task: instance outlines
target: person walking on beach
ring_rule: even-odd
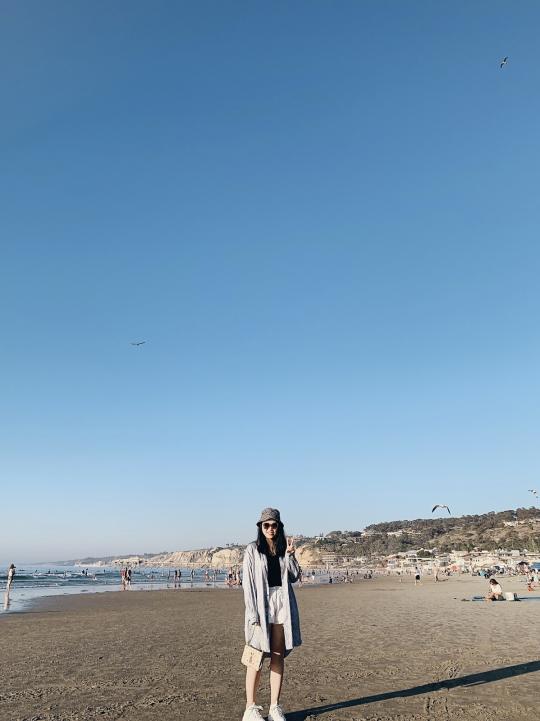
[[[8,570],[6,592],[9,594],[15,575],[15,571],[16,569],[15,564],[11,563]]]
[[[265,657],[270,657],[270,683],[271,699],[268,721],[287,721],[279,702],[284,672],[284,658],[296,647],[302,645],[298,609],[292,585],[299,578],[300,568],[295,556],[294,538],[285,538],[284,528],[279,510],[265,507],[257,524],[258,529],[257,540],[246,547],[243,563],[243,580],[245,607],[245,639],[247,644],[263,652]],[[256,697],[261,671],[248,666],[246,674],[246,708],[242,721],[262,721],[261,706],[256,706]]]

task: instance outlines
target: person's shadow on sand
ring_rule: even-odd
[[[392,691],[306,709],[287,714],[287,721],[305,721],[309,718],[333,711],[344,709],[397,698],[404,698],[462,686],[474,686],[489,683],[518,675],[540,671],[540,661],[532,661],[526,663],[509,666],[487,671],[430,683],[396,691]]]

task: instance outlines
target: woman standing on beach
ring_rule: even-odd
[[[243,579],[245,606],[245,638],[247,644],[264,652],[265,657],[270,657],[270,678],[271,700],[268,721],[287,721],[279,702],[284,670],[284,659],[294,647],[301,645],[301,640],[298,609],[292,585],[299,578],[300,568],[295,556],[294,538],[286,539],[279,510],[271,508],[265,508],[257,524],[258,528],[257,540],[246,547],[243,564]],[[256,697],[261,671],[248,667],[246,675],[246,708],[242,721],[262,721],[261,707],[256,705]]]

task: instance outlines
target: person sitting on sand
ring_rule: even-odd
[[[258,529],[257,540],[246,547],[243,563],[244,595],[245,605],[245,643],[263,652],[265,657],[270,657],[270,689],[271,699],[268,721],[287,721],[279,702],[284,670],[284,658],[297,646],[302,645],[298,609],[292,585],[298,579],[300,568],[295,556],[294,538],[285,538],[284,527],[277,509],[265,508],[257,524]],[[242,721],[264,721],[261,713],[262,707],[256,705],[256,697],[261,671],[248,666],[246,674],[246,708]]]
[[[489,591],[486,597],[486,601],[497,601],[503,599],[503,592],[501,586],[495,578],[490,578],[489,583]]]

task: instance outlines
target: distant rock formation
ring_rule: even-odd
[[[155,567],[162,567],[183,568],[187,567],[208,568],[227,568],[240,565],[243,560],[245,546],[221,547],[164,553],[146,557],[136,556],[117,558],[109,562],[113,565],[124,566],[136,566],[145,565]],[[297,557],[300,564],[304,566],[312,566],[321,565],[320,554],[320,549],[310,544],[306,544],[297,548]]]
[[[535,507],[521,508],[483,514],[456,517],[448,515],[410,520],[392,521],[370,525],[361,531],[335,531],[310,538],[303,536],[297,540],[297,557],[302,568],[320,567],[350,563],[362,564],[369,559],[379,559],[389,555],[419,550],[442,553],[457,551],[509,549],[519,551],[540,552],[540,509]],[[235,545],[186,551],[164,552],[157,554],[136,554],[113,557],[91,558],[64,563],[97,566],[118,565],[143,566],[229,568],[242,562],[245,546]]]
[[[185,551],[178,551],[160,554],[144,559],[144,564],[149,566],[158,567],[200,567],[225,568],[236,565],[242,562],[243,557],[244,547],[235,547],[225,548],[217,547],[209,549],[200,549]],[[132,559],[115,559],[114,564],[129,564],[138,563],[138,560]]]
[[[301,567],[307,567],[320,566],[324,565],[321,556],[321,548],[313,544],[307,544],[299,547],[298,548],[296,553],[298,561]]]

